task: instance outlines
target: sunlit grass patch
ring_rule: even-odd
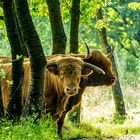
[[[100,128],[93,126],[91,126],[91,125],[87,123],[83,123],[79,125],[75,125],[71,123],[68,121],[67,120],[65,124],[66,124],[63,130],[64,139],[66,140],[70,139],[74,139],[87,138],[101,138],[101,132]]]
[[[120,124],[116,125],[111,125],[107,124],[109,125],[104,125],[101,127],[100,127],[102,134],[103,137],[119,137],[124,135],[135,134],[140,134],[140,126],[133,126],[133,128],[130,124],[129,126],[123,125],[118,125]]]
[[[140,123],[139,126],[130,127],[128,131],[129,134],[140,134]]]
[[[122,125],[104,125],[103,127],[102,125],[101,132],[102,130],[102,135],[105,137],[113,137],[125,135],[128,133],[128,127],[126,127]]]
[[[0,139],[13,140],[57,140],[59,139],[56,132],[56,127],[54,123],[51,119],[42,119],[40,120],[36,123],[34,123],[34,120],[30,118],[31,119],[25,120],[20,121],[22,122],[16,123],[12,123],[12,121],[7,121],[7,120],[2,124],[0,132]]]

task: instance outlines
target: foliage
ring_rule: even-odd
[[[113,116],[112,122],[116,124],[123,124],[125,119],[125,116],[121,116],[120,114],[116,113],[114,113]]]
[[[44,0],[38,0],[40,1],[35,0],[31,0],[29,1],[30,11],[32,16],[37,16],[41,17],[44,16],[48,16],[48,8],[46,4],[46,1]]]
[[[105,27],[106,29],[106,25],[104,21],[102,20],[98,20],[94,26],[96,28],[99,30],[100,30]]]
[[[50,118],[48,120],[44,118],[43,118],[36,123],[35,124],[32,118],[27,119],[29,120],[23,120],[20,122],[13,122],[9,120],[3,119],[0,120],[0,139],[13,140],[19,139],[22,140],[35,140],[40,139],[55,140],[59,140],[59,138],[56,133],[56,128],[54,124]],[[135,134],[139,134],[140,132],[140,126],[132,126],[129,124],[112,124],[108,123],[101,125],[96,122],[94,125],[94,126],[88,123],[82,123],[81,125],[77,126],[75,126],[68,121],[65,121],[65,125],[63,129],[63,139],[66,140],[74,139],[87,138],[95,138],[99,139],[111,137],[119,137],[122,135]]]
[[[107,27],[110,42],[112,43],[110,44],[118,48],[123,51],[123,49],[129,52],[129,54],[133,54],[136,58],[135,52],[136,53],[138,57],[139,53],[137,52],[139,49],[137,43],[139,44],[136,39],[137,34],[138,36],[139,28],[139,20],[136,19],[139,19],[139,15],[138,17],[140,11],[138,9],[134,11],[133,12],[130,8],[132,4],[133,5],[135,4],[133,3],[126,2],[125,4],[118,5],[117,1],[108,5],[107,4],[107,8],[105,7],[104,9],[105,17],[107,25],[108,29]],[[133,51],[135,50],[136,52]]]
[[[7,35],[5,25],[3,20],[0,20],[0,56],[4,55],[3,56],[9,55],[10,56],[9,44]],[[0,9],[0,16],[3,16],[3,12],[1,8]]]
[[[67,128],[63,129],[64,140],[73,139],[88,138],[101,138],[101,129],[95,126],[93,126],[87,123],[83,123],[79,125],[73,125],[71,122],[67,121],[65,123],[65,127]]]
[[[36,123],[33,122],[35,121],[31,118],[27,119],[29,120],[22,120],[21,122],[17,123],[10,121],[6,120],[2,121],[0,127],[1,127],[0,132],[0,139],[13,140],[19,139],[22,140],[35,140],[42,139],[53,140],[57,140],[59,139],[56,133],[56,128],[54,122],[50,119],[48,119],[48,120],[44,118],[45,119],[40,120]]]
[[[133,10],[135,10],[140,9],[140,3],[136,2],[130,2],[128,5],[129,8]]]
[[[35,25],[35,26],[40,38],[41,42],[42,45],[44,50],[45,54],[51,54],[52,48],[52,39],[51,41],[52,37],[51,29],[48,18],[47,18],[44,16],[39,17],[41,16],[35,16],[33,17],[33,21]]]

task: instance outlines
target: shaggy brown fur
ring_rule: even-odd
[[[44,96],[45,100],[45,103],[47,112],[51,112],[52,115],[54,120],[57,120],[62,113],[65,109],[66,103],[69,97],[74,95],[78,93],[79,86],[81,75],[81,74],[85,74],[85,67],[83,70],[83,61],[78,58],[72,57],[64,57],[58,56],[54,58],[53,57],[50,61],[52,62],[55,61],[56,65],[48,68],[48,70],[46,70],[45,92]],[[10,90],[10,86],[7,81],[7,80],[10,81],[11,79],[11,64],[3,64],[5,65],[0,65],[0,69],[3,69],[6,73],[6,77],[4,78],[1,77],[2,90],[3,96],[3,103],[5,108],[7,108],[9,98]],[[25,104],[26,96],[27,98],[29,88],[30,72],[30,63],[28,62],[24,62],[24,71],[25,77],[24,75],[23,90],[23,98],[22,96],[23,105]],[[50,71],[54,73],[53,74],[51,73],[50,72]]]
[[[78,92],[79,93],[74,96],[71,96],[66,103],[66,111],[62,113],[62,112],[60,113],[62,114],[61,116],[57,121],[58,129],[59,133],[61,133],[61,131],[65,116],[69,111],[80,103],[82,98],[82,95],[84,91],[87,86],[102,86],[107,85],[105,86],[110,86],[115,83],[115,81],[116,79],[114,74],[113,74],[111,61],[99,51],[92,51],[88,57],[87,59],[84,55],[75,54],[65,55],[62,56],[69,56],[78,57],[82,58],[82,60],[91,64],[93,64],[101,68],[105,71],[105,73],[104,75],[96,72],[91,73],[88,77],[89,78],[82,77],[81,80],[80,84],[80,88]],[[44,98],[48,99],[52,99],[47,101],[50,105],[50,107],[48,104],[48,113],[51,109],[52,110],[52,114],[54,114],[55,110],[56,109],[52,107],[55,106],[53,105],[58,106],[56,103],[58,99],[57,92],[59,92],[63,93],[60,88],[59,91],[54,91],[54,87],[53,82],[49,81],[49,85],[48,86],[46,81],[46,87],[47,87],[51,88],[49,90],[54,92],[53,96],[48,96],[48,95]],[[56,59],[54,58],[62,55],[57,54],[59,55],[56,55],[46,56],[47,60],[52,59]],[[58,80],[57,79],[56,85],[57,85],[61,82]],[[56,77],[57,76],[52,75],[52,77],[54,76],[56,79]],[[25,98],[27,95],[26,96],[22,98],[25,99]],[[29,81],[29,79],[28,80],[25,81]],[[27,86],[28,85],[24,86],[27,87]],[[49,79],[48,77],[47,79]],[[57,87],[56,89],[58,89]],[[29,78],[29,75],[28,77]],[[27,82],[26,83],[27,85]],[[52,86],[49,86],[50,85]]]
[[[87,63],[93,64],[97,66],[105,71],[105,74],[103,74],[95,72],[91,73],[88,77],[82,77],[81,80],[80,84],[80,88],[78,92],[79,93],[74,96],[73,96],[68,99],[65,112],[64,111],[62,115],[57,122],[58,127],[58,131],[61,135],[61,130],[63,125],[66,114],[71,110],[77,106],[81,102],[82,98],[82,94],[83,94],[86,87],[91,86],[102,86],[107,85],[105,86],[110,86],[114,84],[116,80],[115,76],[112,70],[112,64],[110,60],[100,52],[98,51],[92,51],[88,57],[85,57],[85,55],[82,55],[72,54],[72,56],[79,57],[81,57],[84,62],[89,62]]]

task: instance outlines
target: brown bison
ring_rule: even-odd
[[[51,63],[48,63],[47,67],[49,71],[50,71],[54,74],[46,74],[45,91],[45,100],[47,112],[51,112],[52,115],[54,120],[60,119],[59,118],[63,112],[64,112],[66,103],[69,97],[76,95],[78,92],[80,82],[81,78],[81,75],[86,75],[91,73],[91,70],[98,72],[104,73],[104,71],[103,71],[97,67],[86,62],[81,61],[79,58],[73,57],[63,57],[63,60],[61,56],[58,56],[51,59]],[[57,104],[54,103],[56,102]],[[50,78],[51,76],[51,80]],[[56,97],[57,95],[57,99]]]
[[[111,62],[108,57],[104,56],[100,51],[90,51],[92,52],[87,51],[89,52],[87,56],[83,55],[73,54],[71,54],[71,56],[76,57],[80,57],[85,62],[87,62],[94,65],[99,67],[100,68],[104,70],[105,74],[101,73],[99,73],[95,71],[89,75],[87,76],[89,77],[82,76],[81,79],[80,83],[80,87],[77,94],[68,98],[67,103],[65,107],[65,110],[62,114],[62,111],[58,120],[57,118],[58,133],[61,133],[61,131],[65,116],[70,110],[76,106],[81,102],[82,96],[83,93],[86,88],[86,87],[91,86],[102,86],[107,85],[105,86],[110,86],[115,83],[116,78],[112,71],[112,66]],[[52,59],[59,56],[60,55],[54,55],[50,56],[47,56],[47,59]],[[57,98],[57,96],[55,97],[53,97],[52,104],[54,104],[56,102]],[[55,93],[54,96],[56,95]],[[65,56],[64,54],[63,56]]]
[[[80,86],[78,93],[74,96],[72,96],[68,99],[65,110],[62,115],[57,122],[58,126],[58,133],[61,134],[62,124],[63,126],[65,115],[66,117],[67,112],[69,112],[71,110],[81,102],[82,96],[83,93],[86,88],[86,87],[91,86],[110,86],[114,84],[116,80],[115,75],[113,73],[112,68],[112,64],[110,60],[99,51],[91,51],[87,56],[86,58],[85,55],[77,55],[73,54],[72,56],[78,57],[77,56],[82,58],[84,62],[87,62],[91,64],[95,65],[104,70],[105,74],[101,73],[94,72],[92,73],[87,77],[81,77]]]
[[[75,95],[78,93],[80,81],[81,79],[81,75],[84,75],[91,74],[91,71],[96,72],[103,73],[104,75],[104,71],[97,67],[86,62],[83,62],[80,58],[72,57],[73,56],[65,57],[57,56],[48,61],[46,73],[45,90],[44,97],[45,105],[47,112],[50,112],[54,120],[58,121],[62,114],[65,110],[67,101],[70,97]],[[10,64],[6,64],[4,65],[0,65],[0,69],[4,69],[6,73],[6,77],[4,78],[0,77],[2,87],[3,101],[4,107],[7,108],[8,101],[9,99],[10,87],[6,80],[10,81],[11,73],[11,66]],[[29,87],[30,71],[30,65],[29,61],[25,61],[27,62],[24,62],[24,74],[25,72],[23,87],[23,104],[24,106],[25,102],[28,92]]]

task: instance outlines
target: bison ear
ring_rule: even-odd
[[[82,75],[88,76],[93,73],[93,70],[86,68],[82,70]]]
[[[58,75],[57,64],[54,62],[49,62],[48,64],[47,62],[47,67],[48,71],[56,75]]]

